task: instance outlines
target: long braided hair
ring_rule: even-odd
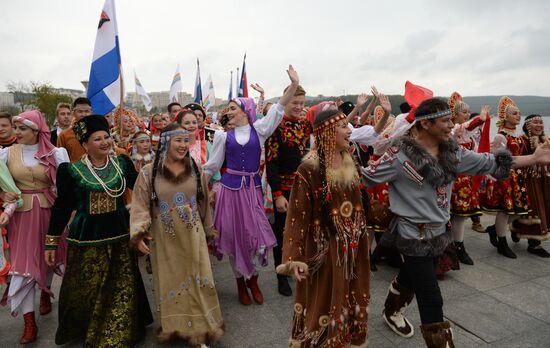
[[[331,235],[335,235],[337,231],[331,218],[332,214],[330,207],[332,199],[332,187],[333,183],[332,176],[332,172],[329,168],[332,164],[336,149],[336,130],[338,122],[346,116],[343,113],[335,109],[331,109],[320,112],[314,120],[315,146],[319,162],[319,171],[321,182],[321,212],[323,225],[327,227]]]
[[[160,136],[161,140],[156,152],[155,158],[153,164],[151,186],[152,184],[152,191],[151,198],[156,206],[158,207],[158,195],[157,197],[155,182],[157,174],[160,170],[161,176],[164,168],[164,163],[169,146],[170,140],[162,136],[169,132],[183,128],[179,123],[171,123],[163,129]],[[200,201],[204,199],[204,193],[202,187],[200,172],[194,159],[187,153],[184,159],[185,171],[192,170],[191,175],[195,177],[196,183],[196,193],[197,201]]]

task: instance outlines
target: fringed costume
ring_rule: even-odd
[[[299,167],[291,192],[285,228],[283,251],[283,263],[276,268],[279,274],[293,275],[298,267],[308,276],[297,284],[292,331],[290,342],[290,347],[341,347],[349,345],[360,346],[365,344],[368,334],[368,308],[370,301],[370,290],[369,244],[367,235],[365,211],[362,206],[359,177],[352,157],[346,152],[342,151],[343,161],[341,168],[333,169],[326,166],[332,162],[335,150],[335,136],[337,124],[345,119],[345,115],[335,110],[320,113],[314,126],[316,148],[310,152]]]

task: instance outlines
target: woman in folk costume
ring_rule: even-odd
[[[246,286],[250,287],[255,303],[263,304],[263,295],[258,285],[258,266],[266,266],[268,261],[268,253],[277,243],[264,211],[259,169],[262,145],[276,129],[283,118],[284,108],[296,91],[299,81],[297,72],[290,65],[288,71],[291,84],[277,104],[272,106],[266,117],[256,121],[256,106],[251,98],[237,98],[230,102],[228,115],[235,128],[225,133],[220,131],[216,132],[210,158],[204,169],[207,181],[226,163],[226,169],[221,178],[221,188],[217,194],[214,224],[220,235],[216,243],[217,251],[229,256],[237,281],[240,302],[248,306],[251,302]]]
[[[131,145],[128,150],[131,155],[132,162],[133,162],[135,167],[138,172],[146,165],[153,162],[155,157],[155,154],[153,150],[150,136],[144,131],[140,131],[135,133],[131,141]]]
[[[491,244],[496,247],[499,254],[511,258],[517,258],[516,254],[509,248],[506,237],[506,233],[510,220],[519,216],[529,215],[529,205],[525,179],[525,169],[521,168],[512,170],[508,179],[500,180],[496,181],[488,177],[484,185],[480,191],[480,199],[483,210],[497,213],[494,225],[488,226],[486,230],[489,235]],[[505,96],[500,99],[498,107],[498,114],[499,120],[497,121],[498,133],[495,138],[495,148],[499,146],[497,143],[506,148],[515,156],[523,154],[525,150],[526,141],[516,132],[521,120],[521,114],[519,109],[510,97]]]
[[[351,132],[344,114],[337,110],[327,110],[319,113],[314,122],[315,144],[298,169],[291,193],[285,228],[283,251],[283,263],[277,267],[277,272],[286,275],[294,275],[298,281],[295,301],[292,332],[290,342],[290,347],[350,347],[366,347],[368,310],[370,294],[369,244],[367,234],[365,212],[362,205],[360,188],[361,182],[355,163],[348,151]]]
[[[156,151],[158,146],[158,144],[162,130],[168,123],[165,118],[162,114],[153,114],[151,117],[149,125],[149,129],[151,132],[151,142],[153,146],[153,150]]]
[[[466,251],[464,245],[464,232],[466,219],[473,216],[480,216],[481,212],[477,190],[474,190],[474,184],[473,177],[466,175],[459,175],[456,179],[453,185],[453,193],[451,199],[451,221],[454,243],[459,261],[468,265],[474,265],[473,261]],[[457,92],[453,92],[448,101],[448,104],[451,110],[454,127],[451,134],[460,147],[474,151],[476,146],[476,142],[473,136],[473,132],[486,121],[490,120],[488,107],[483,107],[479,116],[470,119],[470,107],[462,100],[462,96]]]
[[[179,124],[190,133],[189,152],[193,159],[202,166],[206,163],[207,159],[207,142],[204,138],[204,127],[202,130],[202,139],[201,136],[200,130],[198,127],[198,117],[194,111],[190,109],[183,109],[177,114],[175,122]],[[197,113],[201,113],[198,110]]]
[[[55,339],[56,344],[64,344],[74,340],[84,340],[84,347],[131,347],[144,336],[146,325],[152,323],[152,316],[134,254],[129,250],[129,213],[122,198],[126,187],[132,188],[138,175],[128,155],[111,156],[113,138],[110,137],[108,121],[103,116],[93,115],[82,119],[73,126],[76,137],[87,153],[76,163],[62,163],[57,172],[58,196],[52,209],[52,216],[46,240],[45,260],[50,265],[57,254],[59,237],[71,218],[72,212],[77,210],[69,227],[67,264],[59,296],[59,322]]]
[[[131,110],[122,108],[117,108],[114,112],[114,126],[112,130],[112,135],[116,145],[117,146],[123,149],[127,149],[128,146],[131,145],[131,141],[135,133],[139,131],[139,126],[141,122],[135,112]]]
[[[66,251],[64,240],[57,258],[48,266],[44,259],[44,244],[51,213],[51,208],[55,198],[56,173],[59,165],[69,160],[66,149],[54,147],[50,141],[50,131],[42,114],[36,109],[12,118],[18,143],[0,151],[0,158],[7,166],[17,186],[22,191],[23,205],[16,210],[7,228],[10,247],[11,280],[8,292],[8,301],[13,315],[23,312],[25,328],[20,341],[23,344],[35,341],[37,333],[34,312],[35,284],[41,289],[40,313],[44,315],[51,311],[50,297],[53,296],[50,287],[54,271],[61,275]]]
[[[526,184],[530,202],[529,205],[531,209],[530,216],[526,217],[521,217],[513,221],[511,226],[512,238],[515,242],[519,242],[519,238],[528,239],[528,246],[527,251],[540,257],[549,258],[550,254],[541,246],[541,242],[550,238],[550,180],[547,166],[534,166],[526,169]],[[545,135],[543,119],[540,115],[533,114],[526,117],[525,122],[522,128],[524,132],[522,136],[526,144],[524,154],[527,155],[532,154],[538,146],[543,145],[550,148],[550,139]]]
[[[208,252],[207,241],[216,236],[213,226],[208,200],[208,187],[201,174],[200,166],[188,152],[191,134],[176,123],[167,126],[161,134],[160,143],[155,162],[144,167],[141,172],[135,185],[130,220],[131,239],[130,244],[145,254],[151,254],[153,268],[155,293],[160,322],[159,340],[164,341],[177,337],[187,339],[193,347],[203,346],[220,338],[224,334],[223,323]],[[151,241],[148,247],[145,241]]]

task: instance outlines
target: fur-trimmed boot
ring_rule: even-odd
[[[27,344],[35,341],[37,337],[37,327],[35,319],[35,313],[33,312],[28,312],[30,313],[26,313],[23,315],[24,321],[24,329],[23,334],[20,340],[20,344]]]
[[[412,301],[414,297],[414,290],[402,286],[394,279],[390,285],[388,295],[384,304],[383,317],[388,326],[397,334],[408,339],[414,335],[414,329],[410,322],[405,317],[403,313],[408,306]]]
[[[49,293],[43,290],[41,292],[39,309],[40,315],[45,315],[49,314],[52,310],[52,308],[51,297]]]
[[[238,295],[240,303],[244,305],[249,305],[251,304],[251,300],[245,283],[244,277],[236,278],[237,282],[238,290]]]
[[[250,288],[252,295],[253,298],[256,303],[261,305],[264,301],[263,295],[258,285],[258,275],[255,275],[245,282],[249,289]]]
[[[453,340],[453,333],[449,322],[445,321],[446,322],[440,322],[423,325],[421,325],[421,329],[423,337],[428,348],[455,348]]]

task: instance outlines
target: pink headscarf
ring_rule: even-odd
[[[13,122],[20,122],[32,129],[38,131],[38,150],[34,156],[40,164],[46,167],[46,175],[50,178],[52,183],[55,185],[56,181],[56,174],[57,164],[54,153],[56,148],[50,141],[50,131],[43,116],[40,111],[36,110],[24,112],[13,118]]]

